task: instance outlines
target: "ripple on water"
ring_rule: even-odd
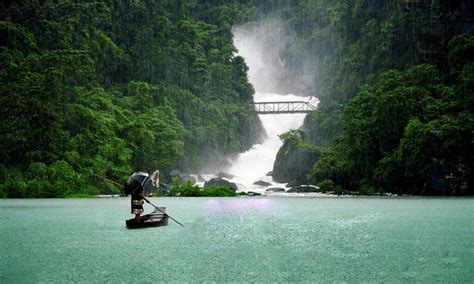
[[[300,198],[157,198],[151,202],[167,206],[170,214],[185,224],[184,229],[171,222],[167,227],[142,230],[125,230],[124,219],[128,217],[129,199],[101,201],[91,200],[1,200],[0,215],[10,218],[0,220],[1,229],[0,282],[57,282],[74,281],[89,282],[106,281],[110,282],[203,281],[266,281],[381,282],[385,281],[468,282],[473,279],[473,199],[386,199]]]

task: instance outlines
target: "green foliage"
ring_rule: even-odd
[[[231,197],[237,195],[233,189],[223,186],[214,186],[203,189],[196,185],[194,185],[189,181],[185,182],[181,182],[178,177],[174,177],[171,185],[170,196],[193,197]]]
[[[382,193],[374,187],[366,184],[362,184],[359,191],[359,195],[367,196],[378,195]]]
[[[228,187],[222,186],[211,186],[213,187],[204,188],[201,192],[201,196],[210,197],[230,197],[237,196],[237,195],[234,189]]]
[[[354,99],[346,106],[343,118],[343,133],[331,148],[315,165],[308,176],[314,182],[330,179],[345,188],[365,194],[376,194],[382,191],[397,193],[420,194],[473,194],[469,190],[469,169],[473,162],[472,146],[474,123],[474,115],[464,94],[465,78],[469,77],[473,69],[466,65],[454,86],[447,86],[441,75],[434,66],[418,65],[410,68],[404,73],[392,70],[381,74],[379,81],[373,86],[362,88]],[[442,185],[432,185],[426,184],[445,180],[448,175],[452,177]]]
[[[178,177],[174,177],[172,181],[170,192],[170,196],[178,196],[195,197],[200,196],[200,187],[196,185],[194,185],[189,181],[182,183]]]
[[[460,25],[462,12],[455,8],[435,1],[429,9],[402,9],[404,4],[399,1],[380,1],[376,3],[361,0],[349,1],[312,1],[278,4],[269,10],[265,1],[254,10],[255,15],[267,13],[281,18],[283,26],[288,30],[295,31],[295,37],[290,46],[282,51],[285,64],[285,76],[299,78],[305,75],[313,75],[314,79],[305,91],[310,94],[317,94],[320,100],[318,110],[308,115],[304,123],[304,142],[328,148],[307,175],[314,184],[330,179],[337,185],[366,194],[376,194],[381,191],[417,194],[467,194],[472,187],[469,169],[473,168],[472,139],[471,124],[473,104],[473,34],[461,34],[466,26]],[[447,191],[429,192],[425,190],[433,180],[450,184]],[[296,140],[294,135],[286,135],[286,139]],[[418,64],[425,61],[432,64]]]
[[[319,188],[318,192],[324,192],[322,193],[330,192],[335,190],[335,185],[333,181],[329,179],[327,179],[320,181],[317,185]]]
[[[17,168],[8,168],[1,164],[1,178],[2,182],[0,185],[0,192],[2,193],[2,197],[6,198],[7,197],[17,198],[21,197],[26,193],[27,189],[27,184],[23,177],[22,172]]]
[[[282,89],[291,84],[289,91],[316,96],[320,99],[318,110],[306,117],[303,129],[307,132],[306,141],[327,148],[342,130],[340,121],[345,103],[355,96],[360,86],[374,83],[379,75],[389,69],[405,68],[421,61],[421,57],[418,48],[421,43],[416,37],[420,27],[429,26],[433,19],[419,13],[407,13],[402,10],[400,1],[381,1],[377,2],[360,0],[352,1],[333,1],[309,0],[311,1],[277,2],[260,1],[255,9],[249,9],[251,14],[246,16],[249,20],[261,21],[262,17],[276,18],[283,30],[293,35],[288,46],[278,53],[285,64],[282,68]]]
[[[117,190],[91,177],[91,173],[101,174],[115,180],[123,180],[134,170],[150,171],[175,167],[192,170],[205,163],[219,162],[219,157],[247,149],[255,142],[261,129],[257,116],[246,113],[246,106],[252,99],[253,89],[246,78],[248,69],[232,44],[231,28],[236,20],[249,21],[268,15],[277,17],[287,31],[295,31],[295,36],[280,54],[284,63],[281,72],[284,77],[309,79],[280,81],[303,94],[317,94],[320,100],[319,109],[306,117],[302,133],[287,133],[281,137],[307,147],[330,147],[307,175],[313,182],[331,179],[336,187],[369,192],[385,191],[420,194],[472,194],[473,140],[474,79],[473,36],[468,34],[459,35],[463,28],[459,11],[437,1],[428,12],[414,9],[407,12],[400,8],[400,1],[294,1],[290,3],[270,1],[128,1],[47,1],[2,2],[0,12],[0,159],[1,168],[0,194],[5,197],[54,197],[113,192]],[[447,191],[425,192],[423,188],[432,180],[450,183]],[[197,194],[192,185],[185,185],[187,194]]]
[[[46,1],[8,2],[0,6],[0,132],[0,163],[4,164],[0,189],[1,195],[7,197],[56,197],[93,195],[99,193],[113,193],[118,190],[90,176],[93,172],[121,182],[134,170],[150,171],[180,166],[189,169],[198,168],[212,153],[216,156],[234,153],[247,148],[255,142],[259,126],[257,116],[245,114],[245,105],[252,100],[253,89],[247,80],[247,68],[242,58],[236,55],[232,42],[231,26],[239,11],[236,5],[199,5],[194,1],[105,1]]]
[[[450,41],[448,45],[449,51],[449,61],[451,69],[450,71],[453,75],[457,75],[461,71],[463,70],[463,66],[467,63],[471,63],[474,62],[474,36],[470,34],[462,34],[455,37]]]
[[[303,132],[300,130],[291,130],[283,134],[279,135],[279,137],[282,141],[282,142],[286,144],[297,145],[302,139]]]
[[[474,38],[463,17],[464,9],[437,0],[423,9],[415,8],[405,9],[403,1],[329,1],[311,0],[286,3],[261,1],[248,10],[244,21],[260,21],[263,16],[277,18],[285,30],[295,35],[279,53],[284,64],[282,74],[284,85],[292,85],[290,91],[319,96],[320,102],[318,110],[306,116],[303,128],[304,135],[285,134],[282,138],[295,144],[303,142],[328,148],[307,175],[314,184],[330,179],[337,186],[367,194],[378,194],[382,191],[417,194],[472,194],[472,170],[473,166],[472,137],[473,82]],[[309,83],[303,79],[310,77]]]

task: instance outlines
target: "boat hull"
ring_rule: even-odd
[[[162,212],[156,209],[153,213],[148,214],[141,216],[140,221],[141,222],[137,222],[134,218],[132,219],[126,220],[126,227],[129,229],[135,229],[144,228],[157,227],[164,226],[168,225],[168,221],[169,219],[168,215],[164,214],[163,212],[164,212],[166,208],[164,207],[160,207],[160,208]]]

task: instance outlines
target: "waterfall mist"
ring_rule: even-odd
[[[238,53],[246,59],[246,63],[250,67],[249,74],[250,80],[257,92],[284,94],[290,93],[300,96],[311,96],[316,94],[319,87],[321,61],[325,57],[321,57],[311,49],[306,46],[302,40],[295,37],[297,33],[287,25],[283,25],[278,16],[271,16],[256,22],[249,22],[245,25],[234,27],[232,31],[234,36],[234,44],[238,49]]]
[[[283,94],[288,93],[287,88],[289,84],[287,76],[285,74],[285,63],[282,55],[284,51],[293,40],[279,22],[273,19],[269,19],[259,22],[236,27],[232,30],[234,37],[234,45],[237,47],[239,55],[245,58],[245,61],[249,68],[249,79],[257,92],[264,93],[276,93]]]

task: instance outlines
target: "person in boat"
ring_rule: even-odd
[[[143,206],[145,198],[144,192],[146,186],[150,187],[150,185],[153,189],[159,187],[159,172],[157,169],[150,177],[148,173],[144,172],[136,172],[132,174],[129,178],[127,182],[124,186],[125,195],[131,195],[131,214],[135,214],[135,220],[138,224],[141,221],[140,217],[143,212]],[[150,181],[150,183],[147,182]],[[150,191],[150,189],[147,190]]]
[[[148,173],[142,172],[135,172],[130,176],[128,180],[124,186],[124,191],[126,195],[131,195],[131,214],[135,214],[135,220],[138,224],[140,221],[140,217],[143,212],[144,194],[144,187],[149,178]]]
[[[143,208],[144,198],[143,193],[143,189],[142,187],[131,194],[131,214],[135,214],[135,220],[138,224],[140,221],[140,217],[143,212]]]

